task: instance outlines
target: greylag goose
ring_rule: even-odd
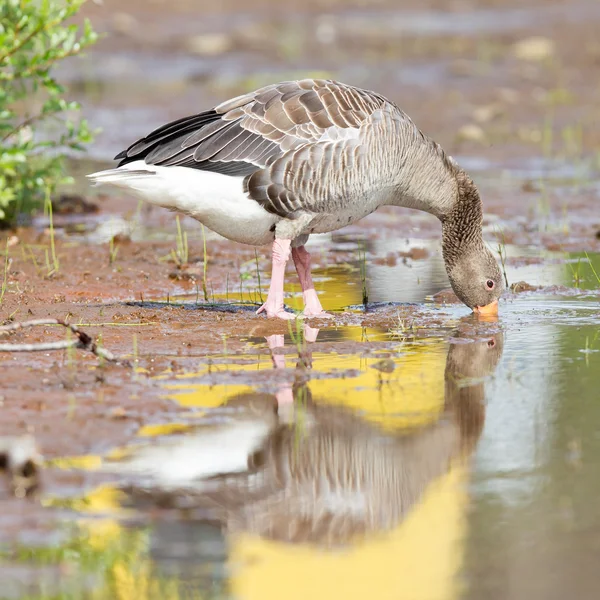
[[[270,317],[295,318],[284,309],[284,272],[291,253],[302,287],[306,317],[324,314],[312,281],[310,257],[304,246],[310,234],[332,232],[357,221],[385,205],[409,207],[431,213],[441,220],[443,257],[450,282],[458,298],[474,311],[496,314],[503,283],[498,264],[482,239],[482,202],[473,180],[435,142],[423,134],[401,109],[381,95],[330,80],[307,79],[277,83],[227,101],[210,110],[166,124],[117,154],[118,167],[88,175],[93,183],[122,187],[151,203],[189,215],[217,233],[233,241],[253,245],[272,244],[272,277],[266,302],[258,310]]]

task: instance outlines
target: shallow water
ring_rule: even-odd
[[[123,598],[137,597],[292,598],[363,598],[367,592],[378,598],[561,597],[576,589],[576,597],[589,597],[597,579],[592,557],[600,543],[600,510],[588,498],[597,496],[595,471],[600,457],[597,402],[600,383],[600,303],[581,297],[536,300],[518,298],[505,307],[499,321],[481,322],[459,310],[446,312],[438,325],[422,332],[399,321],[396,330],[347,326],[320,330],[305,325],[284,335],[242,338],[247,351],[199,357],[197,370],[156,376],[166,395],[187,408],[194,418],[141,428],[132,444],[100,458],[57,461],[57,466],[107,470],[109,479],[81,498],[44,496],[45,505],[76,510],[77,519],[64,521],[53,546],[21,547],[13,553],[5,597],[21,597],[27,587],[35,597],[68,597]]]

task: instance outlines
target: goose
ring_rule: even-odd
[[[422,133],[404,111],[380,94],[330,80],[307,79],[273,84],[223,102],[214,108],[161,126],[116,155],[118,167],[87,175],[93,184],[108,184],[124,189],[148,202],[193,217],[224,238],[244,244],[272,246],[272,276],[266,301],[256,312],[283,319],[296,318],[284,308],[284,271],[291,255],[303,290],[304,317],[325,315],[311,277],[311,258],[304,245],[311,233],[329,233],[358,221],[383,206],[392,205],[417,209],[435,215],[442,223],[442,251],[448,277],[456,296],[476,313],[497,314],[498,300],[504,288],[497,261],[482,240],[482,203],[476,184],[437,143]]]

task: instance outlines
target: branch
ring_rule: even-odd
[[[78,55],[81,51],[83,47],[81,45],[80,48],[67,51],[52,58],[48,58],[43,64],[31,66],[18,73],[11,72],[11,73],[4,73],[0,80],[5,81],[15,81],[33,76],[34,75],[40,75],[43,71],[48,71],[53,64],[66,58]]]
[[[2,63],[8,58],[13,55],[17,52],[37,35],[49,27],[60,23],[60,21],[56,22],[45,23],[42,22],[27,35],[19,41],[11,48],[8,49],[4,54],[0,55],[0,63]]]
[[[91,352],[96,356],[111,362],[121,363],[126,366],[131,366],[128,360],[117,357],[109,351],[98,346],[96,341],[89,335],[81,330],[76,326],[59,319],[38,319],[21,322],[18,322],[3,326],[0,326],[0,335],[29,327],[51,325],[60,325],[70,330],[76,337],[76,339],[42,343],[30,344],[0,344],[0,352],[28,352],[58,350],[72,348],[77,348]]]
[[[22,48],[37,35],[43,32],[50,30],[68,19],[68,18],[73,15],[67,14],[64,16],[60,16],[48,21],[42,21],[23,38],[17,41],[15,45],[5,51],[4,54],[0,55],[0,64],[5,62],[7,58],[11,57]]]
[[[10,131],[0,140],[2,143],[7,141],[10,138],[18,133],[22,129],[30,125],[45,116],[42,112],[41,112],[33,116],[27,118],[19,124],[17,125]]]

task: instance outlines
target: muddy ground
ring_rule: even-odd
[[[87,512],[80,503],[113,478],[92,468],[104,457],[136,440],[146,426],[168,434],[170,425],[189,427],[241,388],[289,397],[292,384],[307,381],[328,395],[348,394],[348,404],[368,415],[374,410],[363,403],[363,391],[394,380],[412,355],[441,356],[458,341],[486,343],[502,333],[519,344],[505,347],[495,390],[486,397],[535,406],[539,396],[593,398],[599,388],[588,368],[596,371],[600,306],[600,85],[600,5],[592,0],[443,2],[307,2],[299,5],[266,0],[243,5],[234,0],[201,7],[195,2],[104,2],[87,4],[83,12],[107,37],[82,60],[65,66],[62,75],[92,125],[103,128],[86,161],[73,162],[75,202],[56,196],[52,225],[42,213],[28,226],[1,233],[3,285],[0,322],[55,318],[74,323],[132,366],[107,363],[84,351],[0,353],[1,435],[32,434],[43,457],[42,485],[30,501],[12,497],[8,483],[0,499],[3,509],[0,543],[7,550],[2,574],[10,597],[81,597],[95,590],[98,597],[117,597],[108,578],[81,583],[71,558],[51,553],[69,547],[63,525]],[[271,81],[304,75],[335,78],[383,93],[395,101],[471,173],[484,197],[486,240],[504,256],[509,284],[521,283],[502,300],[498,320],[481,321],[453,301],[440,257],[439,224],[430,216],[399,209],[382,210],[350,228],[311,240],[318,293],[333,319],[311,319],[307,327],[271,321],[253,312],[268,289],[269,250],[231,244],[185,217],[180,234],[173,214],[86,186],[81,174],[107,164],[115,153],[156,126]],[[566,480],[556,461],[533,453],[530,464],[496,471],[475,470],[469,494],[470,515],[475,515],[463,566],[452,575],[468,581],[454,596],[513,598],[554,596],[558,591],[593,588],[594,569],[568,563],[569,548],[597,547],[599,515],[583,501],[582,520],[562,484]],[[542,469],[562,490],[548,496],[547,517],[571,511],[573,544],[549,532],[547,557],[531,567],[534,579],[556,564],[568,564],[560,581],[535,585],[492,543],[496,532],[481,525],[486,485],[510,505],[511,500],[489,473],[518,485],[529,467]],[[63,328],[46,326],[0,337],[0,342],[31,344],[66,339]],[[590,449],[598,436],[577,421],[565,425],[565,456],[577,455],[589,434]],[[557,355],[556,374],[586,367],[568,388],[548,385],[551,356]],[[542,538],[520,534],[522,527],[504,516],[515,555]],[[541,408],[522,417],[534,430],[552,428],[553,421]],[[484,430],[476,464],[489,464],[493,445],[494,435]],[[444,364],[424,362],[418,381],[444,376]],[[600,454],[589,449],[575,486],[598,465]],[[289,270],[287,305],[299,309],[298,285]],[[410,392],[390,391],[386,401],[424,396],[419,387]],[[502,432],[511,414],[489,418]],[[119,597],[141,597],[139,590],[120,587]],[[211,583],[228,577],[203,575],[202,592]],[[515,573],[515,588],[505,587],[506,573]],[[242,585],[236,597],[259,597]],[[363,382],[364,373],[381,373],[381,379]],[[539,505],[532,485],[524,495]],[[104,509],[117,522],[114,502]],[[564,348],[559,339],[581,336]],[[539,393],[521,382],[530,377]],[[147,556],[138,548],[125,556]],[[423,597],[450,597],[429,591]],[[497,455],[509,454],[500,443]],[[39,563],[45,548],[50,558]]]

